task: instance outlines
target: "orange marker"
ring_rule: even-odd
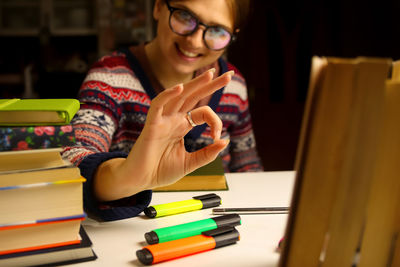
[[[141,263],[148,265],[181,257],[186,256],[224,246],[236,243],[239,239],[239,232],[233,227],[225,226],[204,232],[200,235],[193,236],[157,244],[147,246],[142,249],[137,251],[136,254]]]

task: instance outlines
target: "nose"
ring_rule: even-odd
[[[202,48],[204,45],[203,38],[203,34],[205,29],[204,26],[200,25],[199,26],[196,31],[191,34],[192,35],[186,36],[187,43],[188,42],[189,42],[192,48]]]

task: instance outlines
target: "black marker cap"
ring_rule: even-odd
[[[217,195],[213,193],[209,194],[203,195],[193,197],[193,199],[197,199],[202,201],[203,206],[202,209],[214,207],[221,205],[221,198]]]
[[[139,260],[142,264],[149,265],[151,265],[152,264],[154,259],[152,254],[151,253],[148,249],[144,248],[145,249],[138,250],[136,251],[136,255]]]
[[[201,233],[206,236],[210,236],[214,238],[216,244],[215,247],[216,248],[236,243],[240,238],[239,233],[234,227],[228,226],[223,226],[215,229],[203,232]]]
[[[157,233],[153,231],[149,232],[146,232],[144,236],[148,244],[155,244],[159,243],[159,239]]]
[[[241,217],[237,214],[227,214],[229,215],[225,215],[212,218],[215,222],[217,226],[217,227],[228,226],[234,226],[241,225]]]
[[[156,217],[157,213],[157,212],[154,207],[150,206],[144,209],[144,211],[145,215],[149,217],[149,218],[153,218]]]

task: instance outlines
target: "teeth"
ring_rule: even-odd
[[[197,57],[198,54],[192,53],[188,51],[184,50],[181,48],[178,49],[186,56],[189,57]]]

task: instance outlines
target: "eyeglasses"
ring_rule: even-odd
[[[183,36],[188,36],[196,32],[200,24],[206,28],[203,32],[203,40],[207,48],[214,50],[219,50],[223,49],[228,46],[231,42],[235,40],[235,36],[222,26],[210,26],[203,23],[199,21],[199,19],[188,11],[178,8],[171,7],[168,0],[165,0],[167,7],[170,12],[169,25],[172,31],[177,34]]]

